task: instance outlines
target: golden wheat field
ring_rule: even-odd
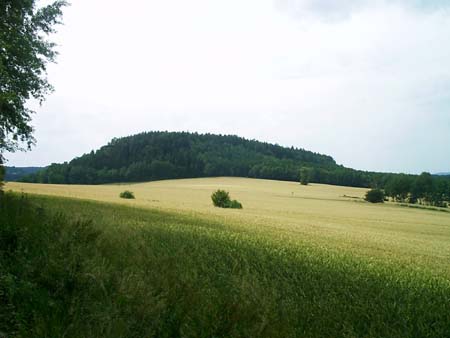
[[[450,276],[450,213],[428,210],[405,208],[393,203],[371,204],[362,200],[367,189],[313,184],[304,187],[298,183],[256,179],[223,177],[218,178],[180,179],[131,184],[94,185],[64,185],[34,184],[10,182],[6,184],[6,190],[35,194],[51,195],[118,203],[146,208],[153,208],[217,220],[245,231],[257,231],[278,240],[297,245],[305,242],[331,252],[343,252],[376,260],[389,261],[419,269],[426,269],[439,276]],[[229,191],[232,198],[240,201],[244,206],[243,210],[220,209],[212,205],[210,196],[217,188]],[[119,198],[119,193],[125,190],[132,190],[137,199],[127,200]]]

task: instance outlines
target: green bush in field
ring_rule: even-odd
[[[229,193],[223,190],[221,190],[219,189],[211,195],[211,198],[213,202],[214,206],[219,207],[225,208],[230,202],[230,200]]]
[[[229,205],[230,208],[238,209],[242,209],[242,205],[239,201],[235,200],[232,200]]]
[[[311,169],[310,168],[302,167],[300,170],[300,183],[303,185],[308,185],[310,181],[311,171]]]
[[[120,198],[129,199],[135,199],[134,193],[130,191],[126,190],[120,193]]]
[[[227,208],[242,209],[242,204],[236,200],[231,200],[228,192],[223,190],[219,189],[211,195],[211,198],[215,207]]]
[[[383,203],[384,201],[384,196],[385,198],[384,192],[380,189],[372,189],[368,191],[365,196],[365,200],[372,203]]]

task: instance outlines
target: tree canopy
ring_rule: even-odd
[[[303,149],[289,148],[257,141],[244,139],[237,136],[231,136],[177,132],[148,132],[113,140],[108,144],[95,151],[74,159],[68,163],[54,164],[39,172],[23,179],[27,181],[49,183],[92,184],[157,180],[172,178],[227,176],[251,177],[294,181],[298,180],[299,167],[303,166],[321,168],[327,172],[338,167],[332,157],[311,152]]]
[[[365,200],[372,203],[383,203],[384,201],[384,194],[383,190],[379,189],[372,189],[368,191],[365,196]]]
[[[303,185],[308,185],[308,184],[310,180],[311,173],[311,169],[310,168],[302,167],[300,170],[300,183]]]
[[[30,123],[32,111],[26,107],[26,101],[32,98],[42,102],[47,94],[52,91],[52,87],[46,79],[46,67],[49,62],[54,62],[56,54],[54,43],[48,41],[48,36],[54,32],[55,25],[61,23],[62,9],[68,3],[63,0],[58,0],[49,5],[42,7],[38,7],[35,0],[5,0],[0,3],[0,161],[3,160],[4,151],[15,151],[25,146],[25,149],[29,148],[35,141],[33,137],[33,128]]]
[[[384,189],[386,196],[398,201],[418,202],[437,205],[445,205],[444,201],[450,201],[450,178],[443,176],[435,176],[425,173],[414,175],[360,171],[338,165],[332,157],[293,147],[289,148],[230,135],[220,135],[179,132],[159,132],[155,131],[114,139],[108,144],[97,150],[61,164],[54,164],[28,176],[22,177],[21,181],[60,184],[96,184],[120,182],[132,182],[179,178],[222,176],[232,176],[294,181],[299,181],[299,172],[305,182]]]

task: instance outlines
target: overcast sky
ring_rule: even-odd
[[[230,134],[286,145],[299,147],[333,156],[338,163],[358,169],[416,173],[450,171],[450,10],[449,1],[378,0],[158,0],[113,1],[109,0],[73,0],[72,5],[64,10],[64,24],[52,38],[59,46],[58,63],[48,67],[49,79],[56,89],[40,107],[30,103],[37,112],[33,117],[37,145],[31,152],[8,154],[8,165],[27,166],[66,161],[104,145],[112,138],[152,130],[191,131]]]

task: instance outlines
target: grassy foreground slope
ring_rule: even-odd
[[[215,222],[224,222],[229,226],[255,234],[263,234],[286,245],[303,243],[327,251],[368,258],[372,261],[393,262],[406,266],[410,269],[427,270],[434,275],[450,277],[450,213],[404,208],[392,203],[377,205],[366,203],[361,200],[367,189],[312,184],[305,186],[292,182],[238,178],[203,178],[194,179],[170,180],[135,184],[91,186],[87,185],[48,185],[44,184],[8,183],[5,188],[29,193],[81,198],[109,202],[173,212]],[[232,197],[243,203],[244,210],[225,210],[213,207],[210,198],[211,193],[219,188],[230,191]],[[129,189],[135,193],[136,200],[119,199],[119,192]]]
[[[351,251],[328,250],[326,246],[289,230],[277,229],[276,233],[288,231],[294,236],[292,241],[286,241],[289,236],[277,237],[266,224],[259,230],[226,219],[130,207],[121,205],[55,197],[31,196],[25,201],[18,195],[8,195],[0,210],[0,265],[2,272],[0,279],[0,331],[8,337],[446,337],[450,335],[450,283],[445,273],[435,276],[422,265],[417,269],[396,263],[395,257],[374,262],[368,257],[353,256]]]

